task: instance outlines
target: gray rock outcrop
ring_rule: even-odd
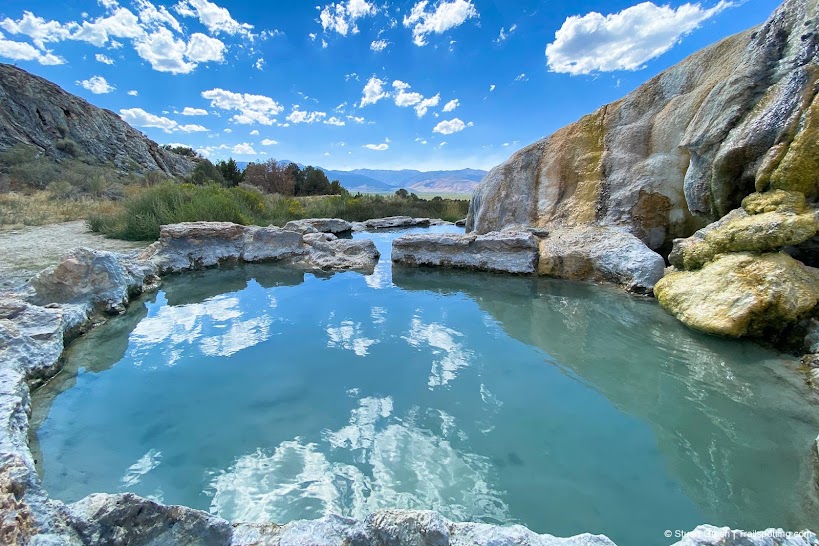
[[[447,233],[439,234],[416,234],[399,237],[393,241],[392,254],[393,262],[405,265],[449,267],[522,274],[534,273],[537,267],[538,249],[537,239],[529,232],[496,232],[483,235],[467,234],[463,235]]]
[[[415,218],[407,216],[394,216],[384,218],[372,219],[361,222],[357,222],[353,224],[353,229],[357,231],[387,229],[392,229],[414,227],[429,227],[433,221],[428,218]]]
[[[161,171],[169,175],[187,176],[196,165],[189,159],[163,149],[155,142],[133,128],[113,112],[99,108],[76,96],[66,92],[57,85],[14,66],[0,63],[0,151],[19,144],[33,145],[48,157],[58,160],[73,158],[75,154],[64,145],[69,141],[88,162],[101,165],[112,165],[123,171]]]
[[[190,222],[161,227],[160,239],[141,254],[140,259],[154,264],[159,273],[170,273],[210,267],[229,262],[259,262],[280,261],[309,269],[336,270],[372,270],[380,256],[372,241],[340,239],[331,234],[308,233],[304,235],[298,231],[274,227],[243,226],[226,222]]]
[[[695,230],[739,207],[742,198],[755,191],[779,189],[802,192],[811,202],[819,195],[817,148],[819,129],[819,97],[816,92],[819,75],[819,47],[816,30],[817,7],[814,0],[786,0],[764,25],[728,38],[693,55],[644,84],[625,97],[523,149],[488,174],[473,195],[466,228],[481,233],[522,226],[552,227],[596,224],[624,228],[655,250],[668,250],[674,238],[690,236]]]
[[[306,219],[290,221],[284,227],[285,230],[296,231],[303,234],[319,232],[322,233],[330,233],[336,235],[343,233],[349,232],[353,230],[353,224],[344,220],[335,218],[333,219],[321,219],[313,218],[311,219]]]

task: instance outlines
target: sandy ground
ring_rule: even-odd
[[[105,238],[88,230],[85,221],[76,221],[45,226],[14,229],[0,229],[0,290],[15,288],[43,269],[56,264],[61,256],[71,249],[82,246],[100,250],[123,251],[145,248],[148,243],[142,242],[131,242]]]

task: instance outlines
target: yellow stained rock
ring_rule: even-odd
[[[816,307],[819,296],[819,270],[806,266],[783,253],[757,255],[740,253],[721,256],[698,271],[679,271],[672,269],[656,284],[654,291],[660,305],[689,327],[708,333],[730,337],[761,336],[769,332],[781,330],[783,326],[805,316]]]
[[[773,190],[763,193],[753,193],[746,197],[742,202],[742,208],[751,215],[773,212],[801,214],[807,211],[807,206],[804,194],[797,192],[781,190]]]
[[[761,253],[775,251],[787,246],[799,244],[812,238],[819,232],[819,219],[813,211],[801,214],[795,214],[779,212],[762,212],[758,214],[748,215],[739,210],[714,226],[702,230],[701,234],[677,243],[672,262],[687,270],[698,269],[719,255],[734,252],[756,252]],[[766,210],[774,205],[752,200],[748,205],[754,210]],[[791,201],[778,205],[782,208],[792,207],[794,203]],[[681,263],[678,256],[682,257]]]

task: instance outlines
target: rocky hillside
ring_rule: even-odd
[[[34,145],[49,157],[58,160],[77,156],[92,164],[111,165],[129,172],[160,170],[170,175],[188,175],[195,165],[188,159],[160,148],[158,144],[130,126],[114,113],[94,106],[82,99],[65,91],[51,82],[9,64],[0,64],[0,151],[19,144]]]
[[[624,228],[655,250],[669,250],[673,238],[687,236],[739,206],[744,196],[771,188],[798,189],[814,202],[819,194],[819,97],[819,35],[817,31],[817,0],[787,0],[764,25],[731,37],[697,53],[647,82],[623,99],[606,106],[521,151],[489,173],[473,196],[468,227],[482,233],[514,225],[545,227],[593,224]]]

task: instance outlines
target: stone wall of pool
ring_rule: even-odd
[[[361,521],[332,515],[317,520],[262,524],[230,522],[201,511],[179,506],[168,506],[130,494],[93,494],[71,505],[49,498],[36,472],[34,457],[29,447],[30,392],[61,371],[63,348],[75,337],[123,311],[133,297],[158,287],[160,274],[171,274],[232,262],[276,262],[307,270],[370,271],[380,256],[371,241],[340,239],[317,228],[345,231],[338,223],[306,223],[288,229],[247,227],[221,223],[194,223],[163,227],[161,240],[139,255],[80,249],[71,252],[57,265],[38,274],[26,287],[0,296],[0,544],[44,546],[69,545],[352,545],[463,545],[602,546],[615,544],[605,536],[586,534],[565,538],[537,534],[523,527],[451,522],[433,511],[386,510],[372,513]],[[819,546],[819,539],[811,532],[789,535],[780,529],[749,533],[704,525],[690,532],[671,530],[658,543],[676,542],[679,546],[708,545],[760,545]],[[493,253],[508,243],[518,252],[527,248],[528,233],[506,240],[485,242]],[[419,240],[410,241],[419,252]],[[521,259],[510,260],[519,268]]]

